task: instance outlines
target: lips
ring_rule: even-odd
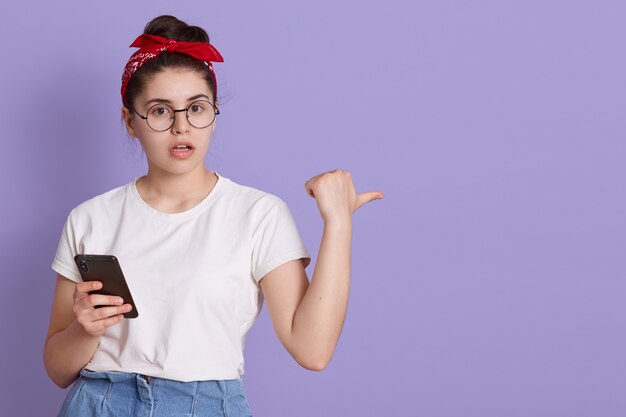
[[[170,148],[170,151],[175,152],[185,152],[194,149],[194,147],[188,142],[179,142]]]
[[[172,157],[182,160],[189,158],[195,151],[193,146],[188,142],[178,142],[170,148],[169,152]]]

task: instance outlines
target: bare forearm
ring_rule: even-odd
[[[323,234],[312,279],[307,291],[295,313],[292,334],[295,349],[304,362],[311,364],[310,368],[323,369],[331,359],[343,327],[347,309],[350,279],[350,259],[352,232],[352,225],[351,216],[339,221],[329,221],[325,223]]]
[[[92,358],[99,344],[100,336],[93,336],[86,332],[82,326],[75,320],[64,330],[54,334],[46,341],[44,352],[44,363],[49,377],[60,387],[65,388],[77,379],[80,371]]]

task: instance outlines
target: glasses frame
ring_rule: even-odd
[[[158,132],[164,132],[172,128],[175,123],[176,117],[176,112],[186,112],[186,118],[188,123],[192,126],[197,129],[204,129],[212,125],[215,121],[217,117],[214,117],[213,121],[208,125],[204,127],[198,127],[193,124],[189,119],[189,115],[188,111],[193,105],[199,102],[204,102],[209,104],[214,110],[216,116],[220,114],[219,110],[214,104],[207,100],[196,100],[190,104],[187,108],[181,109],[175,109],[171,106],[166,103],[157,103],[150,107],[147,111],[145,116],[136,111],[133,106],[128,105],[130,109],[141,118],[146,121],[146,123],[151,130]],[[165,129],[161,130],[157,130],[152,127],[148,122],[148,115],[153,108],[161,105],[165,105],[171,108],[173,112],[172,122],[170,126]]]

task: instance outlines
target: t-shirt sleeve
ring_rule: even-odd
[[[78,227],[77,223],[76,213],[73,209],[66,221],[61,234],[56,253],[51,266],[53,270],[75,282],[82,282],[82,279],[78,270],[74,262],[74,256],[79,253],[78,240],[76,233]]]
[[[286,203],[278,197],[275,202],[254,227],[252,233],[252,274],[257,283],[270,271],[288,261],[303,258],[305,268],[310,264],[311,258],[300,235],[294,218]]]

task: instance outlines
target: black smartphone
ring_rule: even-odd
[[[122,315],[126,318],[138,318],[138,311],[135,304],[117,258],[111,255],[100,255],[78,254],[74,258],[83,281],[98,281],[102,282],[102,289],[92,291],[89,293],[119,296],[123,298],[124,302],[132,305],[132,310]],[[104,305],[93,306],[99,308],[104,307]]]

